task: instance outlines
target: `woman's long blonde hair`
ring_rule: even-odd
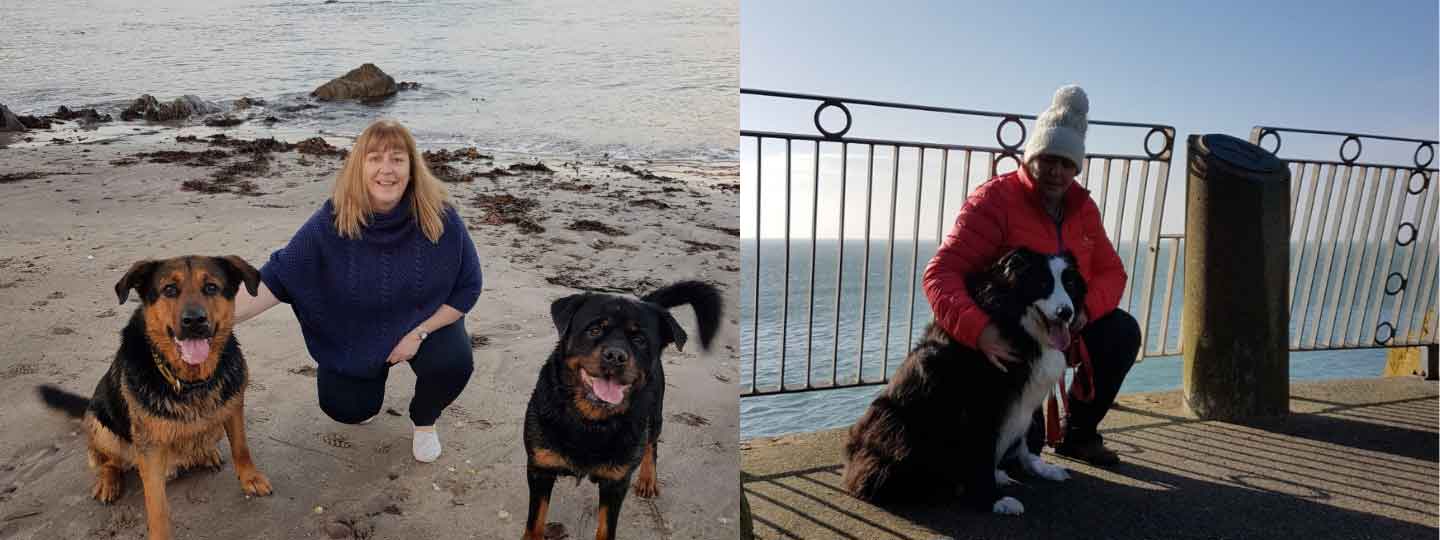
[[[335,212],[334,226],[341,238],[356,239],[360,237],[363,227],[369,224],[373,211],[363,175],[363,162],[368,152],[403,148],[410,157],[410,179],[406,190],[411,196],[410,210],[423,234],[433,243],[438,243],[444,227],[443,211],[448,199],[447,191],[439,180],[432,174],[411,133],[397,121],[390,119],[379,119],[365,129],[357,139],[342,168],[336,177],[332,199]]]

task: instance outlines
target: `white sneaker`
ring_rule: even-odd
[[[442,450],[438,435],[434,426],[418,427],[414,429],[412,441],[412,452],[415,459],[420,462],[429,463],[435,461],[441,454]]]

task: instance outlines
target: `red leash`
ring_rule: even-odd
[[[1095,388],[1093,377],[1093,369],[1087,347],[1077,331],[1072,344],[1066,351],[1066,366],[1076,368],[1076,378],[1070,390],[1077,392],[1076,399],[1087,402],[1094,400]],[[1067,392],[1065,374],[1062,370],[1056,393],[1052,393],[1047,400],[1045,416],[1046,424],[1046,443],[1052,447],[1058,446],[1063,440],[1063,433],[1056,394],[1063,396],[1065,412],[1068,417],[1070,410],[1071,392]]]

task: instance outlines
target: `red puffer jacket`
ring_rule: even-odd
[[[1068,249],[1074,254],[1087,287],[1085,313],[1089,322],[1101,318],[1117,307],[1127,279],[1123,265],[1105,232],[1099,210],[1088,191],[1077,183],[1071,186],[1063,201],[1062,223],[1057,226],[1044,209],[1041,197],[1028,173],[1022,169],[993,178],[972,193],[961,209],[953,227],[924,270],[923,286],[937,323],[952,336],[967,346],[975,347],[980,334],[990,321],[988,316],[978,308],[966,288],[964,277],[992,264],[1008,251],[1017,247],[1025,247],[1043,253],[1056,253]]]

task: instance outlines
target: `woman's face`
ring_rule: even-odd
[[[1077,167],[1067,159],[1057,156],[1043,154],[1036,157],[1029,162],[1030,169],[1028,172],[1045,198],[1053,202],[1062,200],[1079,171]]]
[[[372,208],[378,212],[388,212],[394,209],[403,196],[410,180],[410,161],[408,153],[402,148],[369,150],[363,157],[363,173],[367,190]]]

